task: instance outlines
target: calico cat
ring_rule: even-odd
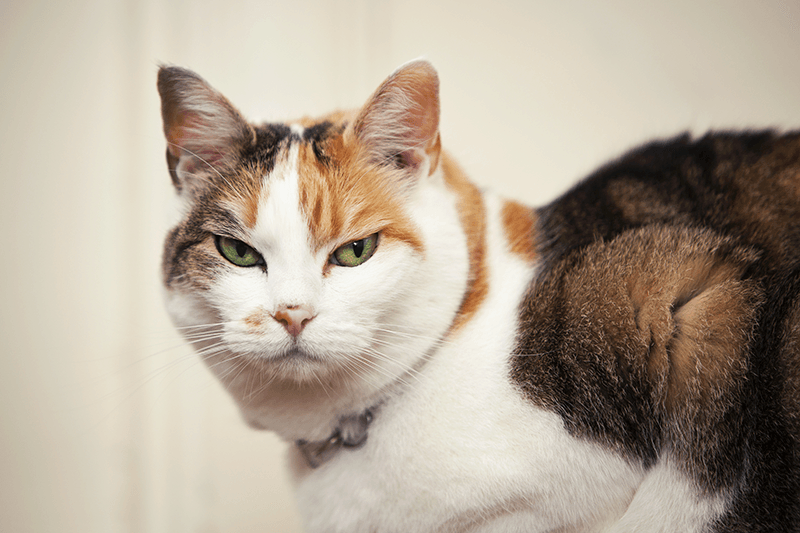
[[[167,306],[174,321],[235,399],[249,425],[273,431],[291,443],[290,463],[307,532],[647,532],[800,531],[800,134],[770,132],[714,133],[695,140],[687,135],[642,146],[596,172],[551,204],[536,210],[477,189],[440,145],[438,76],[429,63],[417,60],[392,73],[360,110],[282,124],[250,125],[226,99],[192,71],[164,66],[158,74],[170,175],[186,209],[182,220],[166,237],[163,261]]]

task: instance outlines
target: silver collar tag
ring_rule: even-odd
[[[351,415],[340,419],[338,427],[328,439],[310,442],[303,440],[296,441],[296,445],[301,452],[309,466],[313,469],[317,468],[334,457],[342,448],[354,450],[363,446],[366,442],[368,434],[368,427],[373,419],[372,411],[368,409],[359,415]]]

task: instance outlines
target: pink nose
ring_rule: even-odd
[[[273,318],[283,326],[291,336],[296,337],[302,332],[304,328],[315,316],[312,310],[308,307],[303,305],[291,306],[283,307],[273,314]]]

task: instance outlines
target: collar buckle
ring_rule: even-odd
[[[337,427],[331,436],[324,440],[311,442],[300,440],[296,441],[296,445],[304,457],[310,468],[315,469],[330,460],[343,448],[354,450],[360,448],[366,443],[368,435],[368,427],[373,419],[372,409],[368,409],[358,415],[352,415],[341,418]]]

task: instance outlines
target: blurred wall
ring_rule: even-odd
[[[635,1],[575,2],[386,0],[212,1],[7,0],[0,5],[0,235],[0,364],[0,530],[12,532],[291,532],[300,530],[282,463],[282,444],[272,435],[247,429],[223,391],[173,332],[161,308],[158,267],[162,236],[173,217],[172,191],[165,165],[155,78],[158,63],[175,63],[197,70],[252,118],[277,120],[360,104],[395,66],[422,55],[435,63],[442,79],[442,140],[479,184],[538,205],[550,199],[601,162],[650,137],[722,127],[800,127],[800,6],[795,2],[671,2],[663,7]]]

